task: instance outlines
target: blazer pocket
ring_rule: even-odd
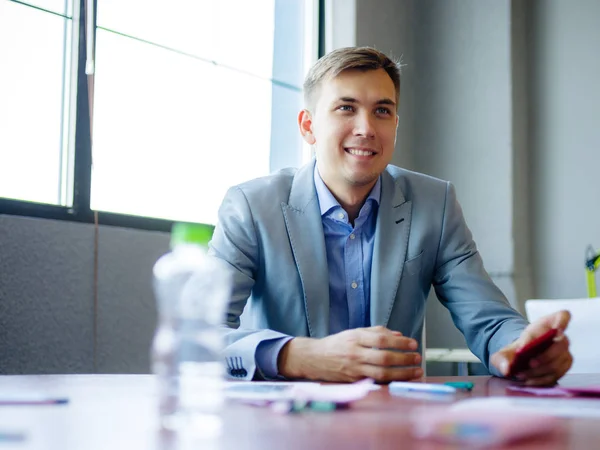
[[[419,274],[421,270],[424,250],[420,250],[422,251],[417,255],[408,259],[404,262],[404,266],[403,271],[406,275],[411,276],[415,276]]]

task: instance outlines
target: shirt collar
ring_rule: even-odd
[[[323,181],[318,171],[316,163],[315,165],[314,170],[314,180],[322,217],[333,208],[341,206],[327,187]],[[370,200],[374,201],[378,206],[379,204],[381,192],[381,176],[379,176],[376,183],[370,192],[365,202],[366,203]]]

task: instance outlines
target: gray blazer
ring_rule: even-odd
[[[251,380],[256,372],[255,351],[260,342],[288,335],[319,338],[329,335],[329,281],[324,237],[319,205],[313,177],[315,160],[297,170],[289,169],[233,187],[227,192],[219,211],[219,219],[210,246],[210,253],[225,261],[233,277],[233,291],[227,315],[225,356],[231,376]],[[521,315],[510,307],[505,297],[488,276],[457,201],[454,188],[449,182],[389,165],[382,174],[382,188],[377,220],[371,276],[370,309],[371,326],[381,325],[421,341],[426,301],[432,284],[439,299],[449,310],[455,324],[464,335],[469,348],[494,374],[500,374],[489,366],[489,356],[518,337],[527,324]]]

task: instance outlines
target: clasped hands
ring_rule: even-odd
[[[377,382],[406,381],[417,379],[424,375],[420,367],[421,355],[417,352],[418,344],[415,340],[381,326],[374,327],[351,329],[320,339],[298,337],[291,340],[284,346],[278,357],[278,366],[280,374],[289,379],[302,379],[339,382],[352,382],[371,377]],[[505,377],[509,372],[509,368],[517,350],[553,327],[558,330],[558,335],[551,347],[530,362],[530,368],[516,377],[529,385],[552,385],[567,372],[572,363],[572,357],[569,351],[569,342],[564,332],[570,320],[570,314],[566,311],[561,311],[545,317],[529,325],[517,340],[492,355],[491,362]]]

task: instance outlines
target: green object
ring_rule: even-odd
[[[172,249],[179,244],[190,243],[196,244],[206,248],[213,235],[214,225],[195,223],[180,222],[174,224],[171,231],[171,240],[170,245]]]
[[[600,253],[595,254],[591,246],[588,250],[588,255],[586,259],[586,274],[588,293],[588,297],[592,298],[597,297],[596,282],[595,277],[595,273],[600,266]]]
[[[446,382],[443,384],[447,385],[460,389],[470,391],[474,388],[474,383],[470,382]]]
[[[327,401],[311,401],[309,405],[311,410],[322,412],[328,412],[333,411],[337,409],[337,406],[335,402]]]
[[[306,400],[296,399],[290,402],[284,402],[287,403],[287,411],[285,412],[292,413],[296,413],[303,412],[307,407],[308,403]]]

